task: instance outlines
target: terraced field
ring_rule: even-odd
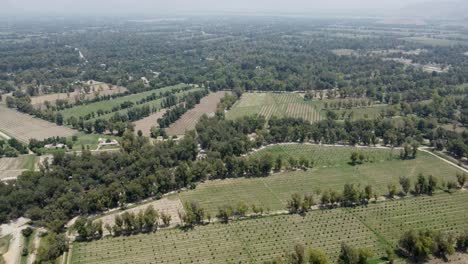
[[[336,264],[341,242],[358,247],[372,248],[377,258],[384,256],[385,249],[393,245],[403,232],[411,228],[430,228],[447,231],[468,229],[466,204],[468,200],[468,192],[460,192],[452,195],[444,194],[380,203],[354,209],[340,209],[313,211],[304,216],[292,215],[273,216],[232,222],[228,224],[216,223],[198,227],[187,231],[177,229],[161,230],[149,235],[141,235],[106,239],[88,243],[74,243],[72,263],[212,263],[262,263],[275,257],[283,257],[292,250],[295,244],[300,243],[308,247],[320,248],[326,252],[332,262]]]
[[[78,132],[71,129],[61,126],[39,119],[33,117],[2,106],[0,106],[0,130],[8,135],[26,143],[28,143],[31,138],[42,140],[47,138],[59,136],[64,137],[71,136]]]
[[[301,95],[297,93],[245,93],[239,101],[232,108],[225,116],[229,119],[235,119],[243,116],[247,116],[257,114],[263,116],[267,119],[269,119],[273,116],[278,117],[289,117],[302,118],[308,121],[313,122],[321,120],[322,116],[319,110],[309,103],[305,101]]]
[[[208,181],[197,186],[195,190],[180,193],[181,201],[197,201],[212,214],[216,214],[219,207],[226,205],[236,205],[240,200],[248,204],[255,204],[273,210],[281,210],[285,209],[287,201],[293,193],[314,193],[318,190],[330,190],[342,191],[344,184],[349,183],[360,184],[362,188],[369,183],[378,195],[385,195],[388,191],[387,187],[389,183],[398,184],[399,177],[404,176],[410,177],[414,181],[418,174],[433,175],[441,180],[448,181],[456,181],[455,176],[458,169],[446,163],[427,153],[419,152],[416,159],[402,161],[395,157],[400,152],[387,149],[358,149],[351,147],[331,147],[308,145],[297,145],[274,146],[258,152],[253,155],[262,155],[269,153],[274,157],[281,155],[286,163],[289,156],[299,159],[303,157],[315,163],[314,168],[306,171],[287,171],[263,178],[244,178]],[[361,165],[353,166],[349,164],[350,153],[355,150],[359,150],[368,157],[368,161]]]

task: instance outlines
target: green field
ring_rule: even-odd
[[[65,120],[70,117],[73,116],[77,117],[84,116],[93,112],[97,112],[99,110],[107,111],[111,111],[113,107],[118,106],[124,102],[129,101],[134,103],[149,96],[154,93],[158,95],[165,92],[185,87],[187,85],[179,84],[181,85],[170,86],[155,90],[151,90],[149,91],[117,98],[109,100],[97,102],[93,103],[74,107],[60,111],[63,116]]]
[[[272,116],[279,117],[289,117],[302,118],[308,121],[313,122],[321,120],[322,118],[320,111],[308,102],[298,93],[245,93],[242,97],[225,116],[229,119],[235,119],[244,116],[248,116],[256,114],[263,116],[267,119],[271,118]]]
[[[342,109],[338,110],[334,110],[334,112],[338,114],[338,119],[344,119],[343,116],[346,118],[347,117],[351,114],[351,118],[352,120],[363,119],[374,119],[380,116],[381,116],[382,111],[384,111],[389,107],[386,105],[374,105],[374,106],[363,108]]]
[[[394,150],[393,155],[390,149],[358,149],[369,157],[369,161],[361,165],[353,166],[348,164],[350,155],[357,148],[349,147],[329,147],[309,145],[287,145],[268,148],[254,154],[258,156],[268,152],[274,156],[282,155],[285,160],[290,154],[299,159],[304,157],[315,162],[315,167],[306,171],[299,170],[279,173],[263,178],[244,178],[209,181],[199,185],[195,190],[179,193],[182,201],[197,201],[212,214],[216,213],[218,208],[227,204],[235,206],[240,200],[248,204],[255,204],[271,210],[284,210],[287,201],[293,193],[314,193],[318,190],[331,190],[342,191],[344,184],[349,183],[360,184],[363,189],[366,184],[372,185],[374,190],[380,195],[386,194],[388,183],[395,183],[399,188],[398,179],[402,176],[408,176],[414,180],[420,172],[426,175],[433,175],[440,179],[456,181],[455,176],[458,170],[452,166],[427,153],[419,152],[416,159],[403,161],[396,158],[400,151]]]
[[[161,98],[156,100],[147,102],[139,105],[134,106],[139,107],[148,106],[151,108],[155,108],[159,109],[161,108],[161,104],[165,98]],[[125,109],[107,114],[97,117],[93,119],[90,119],[91,121],[99,118],[100,119],[108,119],[114,116],[116,113],[123,114],[127,113],[131,108],[127,109]],[[187,91],[183,91],[175,94],[173,95],[175,96],[179,99],[185,95],[196,91],[200,91],[203,89],[199,88],[195,88]]]
[[[23,158],[22,168],[25,169],[30,170],[34,170],[36,166],[37,158],[36,156],[32,155],[28,155],[26,156],[21,156],[25,158]]]
[[[414,42],[425,45],[439,46],[448,47],[446,46],[463,45],[468,45],[468,42],[446,39],[439,38],[419,37],[404,37],[406,38],[402,38],[402,39],[407,41]]]
[[[304,216],[294,215],[280,215],[232,222],[228,224],[215,223],[203,226],[198,226],[191,230],[185,231],[177,229],[161,230],[155,233],[126,237],[110,238],[88,243],[75,243],[71,263],[162,263],[262,263],[275,257],[281,257],[292,250],[295,244],[300,243],[308,247],[320,248],[326,252],[332,263],[336,263],[341,243],[346,243],[353,246],[373,248],[376,258],[385,256],[385,249],[393,246],[402,233],[411,228],[430,228],[434,230],[459,231],[468,228],[466,204],[468,203],[468,192],[460,192],[453,194],[441,194],[430,197],[420,197],[386,202],[353,209],[337,209],[312,211]]]
[[[245,93],[226,115],[227,118],[232,120],[244,116],[248,116],[258,114],[268,119],[272,117],[289,117],[302,118],[310,122],[315,122],[323,119],[326,115],[326,109],[325,104],[337,103],[340,102],[346,103],[354,99],[326,99],[320,100],[316,99],[308,101],[303,98],[303,94],[295,93]],[[388,105],[382,104],[363,107],[354,107],[349,109],[331,110],[338,114],[338,119],[345,119],[352,111],[352,119],[373,118],[380,116],[381,112],[387,109]]]

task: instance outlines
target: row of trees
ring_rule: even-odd
[[[451,232],[445,232],[430,230],[410,230],[403,235],[399,242],[399,247],[404,255],[418,261],[424,261],[431,255],[441,258],[446,260],[449,255],[453,255],[456,251],[465,252],[468,248],[468,231],[462,232],[458,234]]]
[[[14,138],[12,138],[5,141],[6,140],[0,140],[0,158],[4,156],[7,157],[16,157],[20,154],[28,154],[28,150],[26,146],[25,145]]]
[[[288,252],[285,254],[286,258],[277,258],[271,261],[264,262],[264,264],[327,264],[335,261],[330,261],[327,255],[321,249],[315,248],[311,248],[307,249],[301,244],[296,244],[292,252]],[[370,259],[374,256],[373,250],[368,248],[357,248],[350,246],[345,243],[341,243],[341,250],[337,262],[340,264],[367,264]]]
[[[190,94],[185,98],[185,102],[183,105],[172,108],[174,109],[169,109],[163,116],[163,117],[157,120],[158,123],[160,128],[167,128],[171,124],[178,120],[185,113],[189,110],[195,107],[196,104],[199,104],[201,99],[209,93],[207,90],[206,90],[198,92],[194,92]]]

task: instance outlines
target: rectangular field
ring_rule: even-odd
[[[116,86],[100,82],[93,81],[90,85],[90,93],[85,93],[77,90],[73,92],[69,93],[61,93],[49,94],[38,96],[31,97],[31,103],[35,108],[39,108],[43,106],[46,101],[54,105],[56,101],[60,99],[65,100],[72,104],[80,100],[92,99],[98,96],[104,96],[116,94],[124,93],[128,90],[124,87]]]
[[[256,114],[263,116],[267,119],[269,119],[274,116],[277,117],[287,117],[302,118],[307,121],[312,122],[318,121],[322,119],[322,117],[319,110],[312,105],[305,101],[301,95],[297,93],[245,93],[226,115],[226,118],[231,119],[236,119],[244,116],[248,116]]]
[[[315,162],[314,168],[306,171],[301,170],[278,173],[264,178],[244,178],[208,181],[199,185],[195,190],[180,193],[182,202],[191,201],[197,201],[212,214],[216,214],[218,208],[224,205],[236,205],[240,200],[248,204],[255,204],[271,210],[285,210],[287,201],[293,193],[311,193],[320,198],[314,193],[318,190],[323,191],[329,190],[342,191],[344,184],[349,183],[360,184],[362,189],[368,184],[372,185],[374,191],[379,195],[386,195],[388,183],[394,183],[400,188],[398,181],[400,176],[408,176],[414,182],[419,173],[426,175],[432,175],[443,181],[451,180],[456,181],[455,176],[458,169],[425,152],[419,152],[416,159],[403,161],[396,158],[398,151],[392,152],[388,149],[360,149],[370,160],[361,165],[352,166],[348,164],[351,152],[358,149],[351,147],[329,147],[309,145],[287,145],[268,148],[254,154],[259,155],[269,153],[274,157],[281,155],[287,164],[288,156],[293,156],[297,159],[304,158]]]
[[[129,110],[134,108],[137,107],[142,107],[147,106],[151,108],[149,109],[155,108],[160,109],[162,103],[166,97],[162,98],[143,103],[130,108],[121,110],[107,114],[91,119],[89,120],[102,119],[108,119],[112,117],[117,113],[122,114],[126,114]],[[188,94],[197,91],[202,90],[198,88],[194,88],[186,91],[182,91],[174,94],[174,96],[178,98],[179,99]]]
[[[0,158],[0,180],[7,178],[13,178],[19,176],[23,171],[30,170],[34,170],[36,166],[37,161],[37,157],[33,155],[26,155],[13,158]]]
[[[385,256],[385,249],[395,245],[396,240],[406,231],[411,228],[427,228],[446,231],[461,231],[468,228],[468,212],[465,208],[468,198],[468,192],[459,192],[452,195],[442,194],[429,197],[408,198],[403,200],[392,201],[351,209],[340,209],[312,211],[304,216],[294,215],[285,215],[266,217],[232,222],[228,224],[215,223],[197,227],[187,231],[177,229],[161,230],[149,235],[139,235],[127,237],[112,238],[86,243],[74,243],[72,263],[181,263],[263,263],[276,257],[283,257],[293,249],[294,245],[299,243],[309,247],[319,248],[325,251],[332,263],[336,263],[341,243],[345,243],[357,247],[372,248],[376,258]]]
[[[60,111],[63,116],[65,120],[70,117],[73,116],[77,117],[84,116],[93,112],[97,112],[99,110],[107,111],[111,111],[113,107],[119,106],[124,102],[132,102],[134,103],[151,95],[154,93],[157,95],[162,94],[162,93],[185,87],[187,85],[182,84],[178,85],[166,87],[160,89],[152,90],[136,94],[120,97],[113,99],[74,107]]]
[[[42,140],[46,138],[54,137],[58,136],[65,137],[71,136],[77,132],[71,129],[61,126],[39,119],[33,117],[5,107],[0,106],[0,130],[8,135],[28,144],[30,139],[35,139]]]
[[[193,130],[200,119],[204,115],[212,116],[216,113],[217,106],[220,101],[227,93],[223,91],[219,91],[221,92],[212,93],[205,97],[201,99],[200,103],[193,108],[188,111],[178,120],[165,130],[170,135],[184,135],[186,131]]]

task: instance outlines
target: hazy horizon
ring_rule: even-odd
[[[350,13],[366,15],[371,14],[380,14],[398,10],[408,5],[427,2],[431,0],[329,0],[325,2],[318,0],[239,0],[235,1],[223,0],[174,0],[170,1],[152,0],[46,0],[39,1],[31,0],[0,0],[0,4],[4,7],[0,13],[5,14],[60,14],[64,15],[71,14],[149,14],[210,13],[216,12],[220,14],[240,12],[253,13],[257,12],[272,13]],[[430,2],[438,3],[450,3],[454,0],[439,0]]]

